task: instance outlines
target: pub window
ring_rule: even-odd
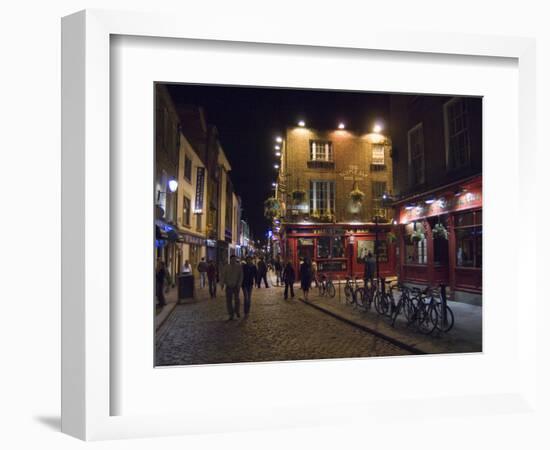
[[[190,226],[191,214],[191,202],[190,198],[184,196],[183,203],[183,222],[185,226]]]
[[[310,161],[333,161],[333,151],[332,142],[327,141],[312,140],[310,143]]]
[[[427,264],[427,245],[425,236],[425,232],[423,238],[419,239],[413,238],[413,236],[419,237],[419,231],[423,231],[423,226],[420,222],[417,222],[406,225],[405,229],[404,238],[406,263],[411,264]]]
[[[468,126],[468,112],[466,99],[460,98],[455,98],[444,105],[445,132],[446,142],[446,147],[447,165],[448,169],[453,170],[470,166],[470,136]]]
[[[327,236],[317,238],[317,258],[321,259],[336,258],[345,258],[344,238],[340,236],[331,237]]]
[[[372,147],[372,164],[375,165],[382,166],[385,164],[384,157],[384,145],[382,144],[374,144]]]
[[[184,177],[187,181],[191,182],[192,170],[192,163],[191,159],[186,156],[188,155],[185,156],[184,167]]]
[[[317,257],[321,259],[328,258],[329,258],[330,254],[330,237],[319,237],[318,240],[317,245],[318,243],[317,252]]]
[[[333,181],[310,181],[310,211],[312,215],[334,214],[335,208],[335,190]]]
[[[411,129],[408,133],[408,160],[410,179],[412,186],[425,183],[425,169],[423,124],[421,123]]]
[[[475,211],[456,215],[455,220],[456,257],[456,263],[457,267],[461,267],[482,268],[482,215],[481,211]]]

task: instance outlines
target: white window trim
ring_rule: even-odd
[[[422,181],[414,184],[414,186],[425,183],[426,179],[425,155],[425,142],[423,128],[423,122],[420,122],[410,129],[407,134],[408,150],[408,156],[409,178],[412,164],[411,140],[411,135],[415,132],[420,128],[422,129],[422,141],[423,163],[423,177]],[[410,178],[409,181],[410,184]]]

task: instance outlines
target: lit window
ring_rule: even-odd
[[[380,144],[374,144],[372,147],[372,164],[375,165],[383,165],[385,164],[384,159],[384,145]]]
[[[333,181],[310,181],[310,211],[312,215],[323,215],[334,214],[335,208],[335,189]]]
[[[310,161],[333,161],[333,153],[332,142],[328,141],[310,141]]]

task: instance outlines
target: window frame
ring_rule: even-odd
[[[407,135],[408,158],[409,178],[409,185],[412,187],[421,185],[426,183],[426,171],[425,148],[425,142],[424,135],[423,122],[420,122],[408,130]],[[422,145],[422,155],[421,159],[422,169],[422,179],[419,181],[416,176],[414,169],[413,163],[413,159],[411,144],[411,136],[415,133],[419,131],[420,130],[421,141]],[[413,158],[415,159],[420,159],[417,157]]]
[[[183,175],[184,179],[190,183],[192,183],[192,165],[193,167],[192,159],[186,154],[185,153],[184,158]],[[187,169],[189,166],[189,176],[187,176]]]
[[[310,214],[313,214],[314,211],[317,211],[319,215],[325,214],[329,212],[332,214],[336,214],[335,201],[336,203],[336,184],[334,180],[310,180],[309,197],[309,202]],[[316,185],[319,183],[325,183],[332,188],[326,188],[326,207],[321,211],[317,204],[317,190]]]
[[[334,155],[333,142],[329,140],[310,139],[309,144],[309,161],[314,162],[319,162],[317,161],[326,162],[334,162]],[[323,154],[326,156],[323,158],[317,158],[318,149],[316,144],[323,144],[324,149]],[[324,147],[328,144],[328,148]]]
[[[445,139],[445,162],[447,171],[455,171],[468,168],[471,166],[471,145],[469,121],[469,115],[467,99],[460,97],[455,97],[444,103],[443,108],[444,129]],[[453,159],[451,156],[451,142],[449,118],[449,110],[454,104],[461,101],[464,102],[465,107],[465,111],[464,115],[465,119],[465,127],[460,131],[465,133],[467,138],[466,159],[466,163],[459,166],[451,166]],[[457,134],[453,137],[459,136]]]

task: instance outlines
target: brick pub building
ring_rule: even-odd
[[[436,286],[443,284],[449,288],[452,296],[456,300],[481,304],[482,281],[482,102],[480,98],[436,96],[408,96],[392,95],[390,99],[390,131],[393,143],[394,189],[398,199],[395,203],[397,222],[396,231],[398,241],[396,269],[400,280],[407,283]]]
[[[301,258],[307,257],[316,262],[320,273],[324,273],[335,279],[351,275],[362,276],[364,271],[364,258],[369,250],[375,255],[375,236],[379,239],[378,251],[380,276],[395,275],[396,259],[395,244],[387,242],[386,235],[392,229],[393,210],[383,205],[383,199],[393,188],[392,178],[391,141],[387,136],[377,133],[358,133],[343,129],[325,130],[315,130],[304,125],[288,128],[279,145],[281,155],[278,180],[275,193],[280,209],[274,220],[274,248],[298,270]]]

